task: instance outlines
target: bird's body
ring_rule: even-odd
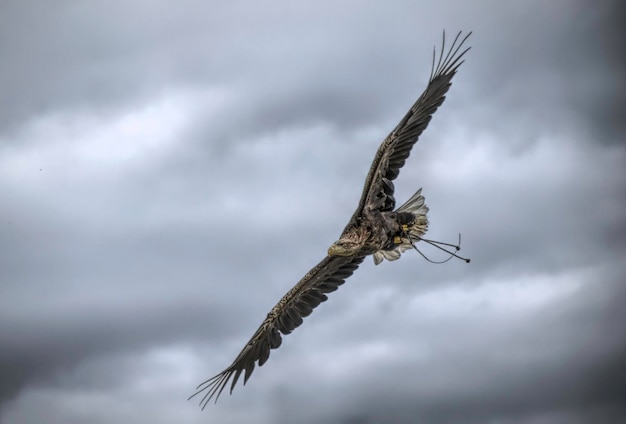
[[[428,226],[427,215],[428,210],[420,189],[407,203],[395,211],[382,211],[378,209],[371,210],[366,208],[361,215],[357,217],[345,228],[340,237],[328,250],[329,256],[361,256],[374,255],[375,264],[379,264],[383,258],[390,260],[398,259],[403,250],[411,247],[413,242],[418,241],[426,231]]]
[[[384,260],[396,260],[406,250],[414,247],[414,243],[421,240],[428,227],[427,209],[420,189],[405,203],[395,210],[394,181],[409,155],[412,147],[428,124],[432,115],[443,102],[463,56],[469,48],[458,53],[470,33],[458,43],[460,32],[444,57],[445,36],[438,62],[435,66],[435,52],[428,87],[397,126],[385,139],[377,151],[366,179],[359,205],[337,241],[328,248],[328,255],[279,300],[231,365],[220,373],[200,384],[192,397],[206,391],[201,401],[203,409],[211,398],[217,399],[231,378],[231,393],[242,372],[246,383],[257,363],[260,367],[268,360],[271,350],[280,347],[283,335],[287,335],[303,322],[303,318],[309,315],[319,304],[327,299],[326,294],[336,290],[356,269],[366,256],[372,255],[376,264]]]

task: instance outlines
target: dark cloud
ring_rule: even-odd
[[[545,423],[624,422],[626,336],[623,325],[625,225],[624,74],[623,32],[617,3],[566,2],[505,4],[494,1],[374,4],[351,1],[308,5],[236,2],[220,6],[192,0],[180,3],[61,2],[49,7],[9,1],[0,5],[0,223],[0,398],[2,423],[67,422],[312,422]],[[371,160],[380,142],[422,90],[428,76],[433,44],[439,44],[443,27],[449,39],[458,29],[473,30],[472,47],[448,95],[395,183],[400,203],[422,186],[431,211],[429,237],[452,242],[462,232],[463,251],[473,263],[428,264],[415,252],[406,252],[400,261],[375,266],[369,260],[283,344],[243,387],[202,413],[185,400],[197,383],[228,365],[274,303],[321,257],[351,215]],[[440,252],[422,248],[434,260]]]

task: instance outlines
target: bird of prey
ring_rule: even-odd
[[[459,250],[459,246],[423,239],[428,225],[427,215],[428,209],[420,189],[401,206],[395,210],[394,187],[393,183],[419,137],[444,99],[459,66],[463,63],[462,58],[469,48],[461,50],[471,32],[458,42],[461,36],[460,31],[447,51],[445,51],[445,31],[438,60],[434,49],[429,83],[425,90],[398,124],[384,140],[376,153],[367,177],[358,206],[338,240],[328,248],[327,256],[307,273],[295,286],[286,293],[272,309],[231,365],[215,376],[201,383],[191,397],[204,393],[200,403],[203,409],[213,397],[216,401],[231,378],[231,394],[241,374],[244,373],[243,385],[247,382],[256,365],[261,366],[269,359],[270,350],[280,347],[283,335],[287,335],[303,323],[303,318],[307,316],[322,302],[327,300],[326,294],[337,290],[362,262],[366,256],[372,255],[376,265],[385,259],[392,261],[398,259],[405,250],[415,248],[414,243],[421,241],[452,246]],[[450,251],[451,256],[459,257]]]

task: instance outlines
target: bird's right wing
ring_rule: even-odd
[[[335,291],[358,267],[365,257],[350,257],[328,256],[312,269],[274,306],[258,329],[230,366],[217,375],[201,383],[191,398],[206,391],[200,403],[203,409],[213,397],[217,400],[231,378],[233,378],[230,388],[232,392],[240,375],[244,371],[244,386],[252,373],[257,362],[260,367],[266,362],[270,354],[270,350],[278,348],[282,342],[281,333],[286,336],[303,322],[303,318],[309,315],[319,304],[327,299],[326,293]]]

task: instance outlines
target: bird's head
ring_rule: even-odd
[[[362,245],[352,240],[340,239],[331,245],[328,250],[328,255],[331,256],[345,256],[343,257],[354,256],[358,252]]]

